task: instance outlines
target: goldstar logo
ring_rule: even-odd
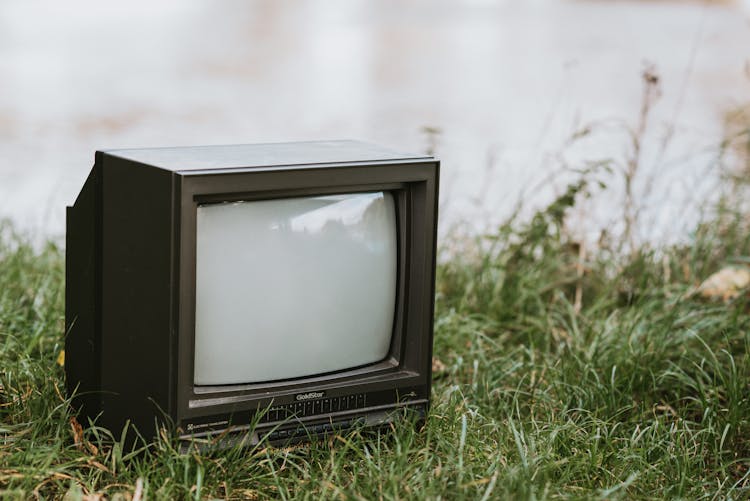
[[[309,393],[298,394],[294,397],[298,401],[302,401],[314,399],[321,398],[325,395],[325,392],[307,392]]]

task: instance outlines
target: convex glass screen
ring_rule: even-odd
[[[194,385],[219,385],[262,382],[303,377],[375,363],[387,357],[392,335],[397,282],[397,229],[394,198],[389,192],[377,192],[198,205],[197,209],[196,258],[196,312],[194,363]]]

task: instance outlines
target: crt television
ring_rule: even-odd
[[[430,396],[439,162],[434,157],[399,153],[367,143],[351,141],[314,142],[109,150],[95,152],[95,164],[74,204],[67,211],[66,256],[66,387],[83,422],[94,422],[115,432],[129,423],[145,436],[153,436],[162,424],[170,424],[187,445],[196,438],[239,437],[246,443],[278,443],[307,438],[352,426],[378,426],[402,416],[404,407],[425,414]]]

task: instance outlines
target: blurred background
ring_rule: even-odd
[[[728,155],[721,142],[731,133],[731,117],[750,104],[750,2],[743,0],[715,2],[626,0],[286,1],[131,0],[127,2],[3,0],[0,4],[0,215],[25,232],[55,239],[64,234],[64,207],[73,202],[92,164],[96,149],[348,138],[373,141],[402,150],[436,153],[442,159],[441,230],[458,227],[477,233],[511,215],[521,201],[526,208],[549,201],[577,171],[598,162],[608,165],[611,191],[588,202],[582,234],[620,225],[623,197],[635,198],[648,224],[641,228],[641,239],[662,239],[695,222],[702,199],[710,198]]]

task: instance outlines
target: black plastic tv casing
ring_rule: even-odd
[[[154,435],[163,424],[170,424],[185,439],[234,436],[253,444],[265,438],[271,443],[301,440],[355,424],[376,426],[396,418],[399,409],[407,406],[426,413],[430,399],[439,161],[429,156],[401,154],[367,143],[352,141],[310,142],[96,151],[94,166],[74,205],[67,209],[66,261],[66,385],[82,423],[95,422],[117,434],[128,422],[147,438]],[[376,191],[389,191],[395,199],[398,237],[397,292],[392,342],[387,358],[373,364],[332,373],[281,381],[220,386],[193,385],[195,311],[196,215],[199,204]]]

